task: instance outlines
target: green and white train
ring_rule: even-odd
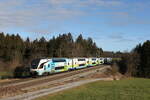
[[[80,69],[83,68],[90,67],[102,64],[104,64],[104,58],[49,58],[51,59],[44,58],[44,59],[42,58],[40,59],[36,59],[31,62],[31,64],[30,71],[31,75],[35,75],[39,76],[46,75],[54,73],[62,72],[70,70]]]

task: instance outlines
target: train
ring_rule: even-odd
[[[79,58],[41,58],[35,59],[31,62],[30,73],[33,76],[40,76],[47,75],[55,73],[63,72],[71,70],[79,69],[88,67],[92,67],[106,63],[104,62],[106,58],[101,58],[103,57],[99,58],[94,57],[88,58],[83,58],[77,57]]]

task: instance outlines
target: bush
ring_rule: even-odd
[[[14,73],[14,77],[17,78],[25,78],[30,76],[30,68],[29,67],[19,66],[15,68]]]
[[[137,67],[138,67],[140,62],[139,55],[138,53],[132,52],[130,53],[124,53],[121,58],[121,60],[117,62],[117,63],[119,67],[119,72],[127,76],[136,76],[137,74]]]

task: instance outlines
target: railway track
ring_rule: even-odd
[[[40,77],[36,78],[29,78],[25,79],[13,80],[14,81],[0,83],[0,87],[2,87],[5,88],[3,87],[16,86],[22,88],[28,86],[35,84],[34,85],[40,84],[54,80],[60,79],[66,77],[72,76],[76,74],[82,73],[83,72],[97,69],[101,67],[104,67],[104,65],[99,65],[101,66],[90,67],[78,70],[71,71],[60,73],[55,74],[47,76]]]
[[[36,88],[38,87],[42,87],[41,90],[43,87],[44,86],[53,85],[57,85],[58,83],[62,83],[68,80],[72,79],[77,76],[79,77],[80,75],[84,75],[86,73],[90,73],[95,71],[99,69],[105,69],[106,66],[102,65],[99,66],[91,67],[78,70],[66,72],[57,74],[51,75],[44,77],[35,78],[23,79],[21,82],[21,79],[16,81],[8,82],[7,83],[7,84],[2,83],[4,84],[1,86],[0,87],[0,98],[3,98],[17,95],[26,93],[32,91],[37,91],[33,89],[36,87]]]

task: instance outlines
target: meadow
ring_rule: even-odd
[[[37,99],[35,100],[150,100],[150,79],[136,78],[129,78],[131,79],[127,79],[116,81],[100,81],[92,83],[91,83],[74,88],[73,89],[67,90],[53,94],[48,95]]]

